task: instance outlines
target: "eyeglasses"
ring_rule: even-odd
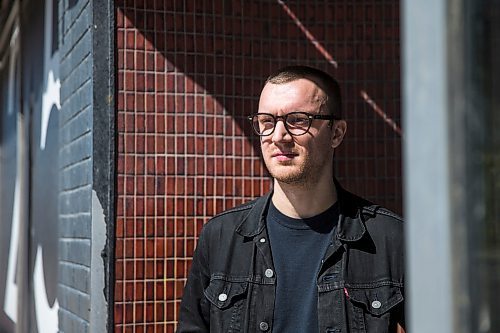
[[[285,128],[290,135],[295,136],[299,136],[308,132],[312,124],[312,121],[316,119],[321,120],[331,120],[338,119],[332,115],[326,115],[312,114],[304,112],[292,112],[281,116],[277,116],[266,113],[258,113],[248,117],[256,134],[260,136],[264,136],[271,135],[274,131],[278,120],[283,120]]]

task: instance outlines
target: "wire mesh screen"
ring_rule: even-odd
[[[399,58],[399,3],[394,1],[235,1],[117,0],[116,5],[116,39],[118,63],[118,206],[116,228],[115,328],[117,332],[174,332],[182,291],[201,227],[212,215],[268,192],[271,183],[259,156],[258,143],[245,117],[256,111],[262,82],[272,70],[291,64],[306,64],[325,70],[337,78],[343,89],[343,114],[348,123],[348,132],[342,148],[336,154],[336,176],[346,188],[401,213],[401,152]]]

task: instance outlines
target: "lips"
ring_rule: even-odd
[[[271,156],[279,161],[285,161],[290,160],[297,156],[298,154],[291,152],[275,152],[277,153],[273,153]]]

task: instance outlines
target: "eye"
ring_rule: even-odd
[[[273,117],[266,115],[259,115],[257,119],[258,119],[259,126],[262,128],[273,128],[274,126],[274,121]]]
[[[307,127],[309,123],[309,119],[307,115],[301,114],[289,114],[287,118],[287,122],[290,126],[299,127]]]
[[[260,123],[263,124],[270,124],[274,123],[274,122],[273,118],[269,117],[261,117],[259,120]]]

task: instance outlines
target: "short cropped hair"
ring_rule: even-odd
[[[280,69],[273,73],[266,79],[265,84],[269,83],[274,84],[285,84],[300,79],[307,79],[314,82],[316,84],[326,93],[326,106],[329,113],[340,119],[342,115],[342,108],[340,87],[337,81],[331,76],[325,72],[312,67],[300,65],[294,66],[287,66]]]

